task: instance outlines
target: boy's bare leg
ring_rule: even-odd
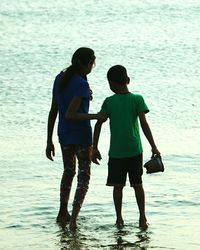
[[[119,228],[120,227],[124,226],[124,222],[122,216],[122,201],[123,195],[122,190],[123,192],[123,187],[117,187],[115,186],[113,190],[113,197],[115,208],[117,220],[116,218],[116,224]]]
[[[145,195],[144,190],[142,184],[138,184],[140,185],[136,185],[133,187],[135,191],[135,194],[138,207],[140,215],[139,222],[139,226],[143,228],[147,228],[148,227],[147,220],[145,214]]]
[[[76,223],[78,215],[80,211],[80,206],[78,205],[74,205],[73,207],[72,214],[70,219],[69,228],[72,230],[76,230],[77,226],[77,223]]]

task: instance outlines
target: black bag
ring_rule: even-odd
[[[146,173],[149,174],[159,172],[164,172],[164,167],[161,156],[159,155],[154,155],[156,156],[152,156],[151,159],[152,160],[150,160],[144,164],[144,168],[146,168]]]

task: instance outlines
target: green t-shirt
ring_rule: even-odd
[[[115,94],[105,99],[102,106],[101,111],[107,113],[108,117],[110,121],[110,130],[111,134],[110,141],[109,157],[114,158],[119,158],[132,157],[138,155],[142,153],[142,145],[139,131],[138,118],[138,113],[142,112],[146,113],[150,111],[144,101],[143,97],[141,95],[130,93],[125,94]]]

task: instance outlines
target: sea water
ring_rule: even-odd
[[[25,0],[13,1],[1,0],[0,7],[1,24],[0,29],[0,61],[1,65],[0,90],[0,112],[1,116],[0,135],[0,182],[1,186],[0,209],[0,249],[6,250],[77,249],[177,249],[181,250],[200,249],[199,236],[199,204],[200,120],[199,116],[200,94],[200,31],[200,4],[198,0],[122,0],[101,0],[91,1],[65,0],[33,1]],[[148,175],[144,172],[143,179],[146,196],[146,214],[150,224],[147,230],[143,231],[138,228],[138,212],[133,190],[128,185],[124,188],[123,209],[125,227],[120,230],[115,227],[115,214],[112,198],[112,188],[106,186],[108,150],[109,144],[109,129],[108,122],[103,125],[99,146],[102,155],[101,166],[92,165],[92,173],[90,187],[78,219],[78,229],[76,233],[69,232],[68,227],[60,228],[55,222],[59,206],[59,188],[62,171],[62,160],[55,127],[54,142],[56,149],[55,162],[50,162],[45,158],[47,116],[50,108],[53,81],[56,74],[69,65],[72,54],[81,45],[93,48],[96,54],[96,65],[88,79],[94,94],[94,99],[91,103],[90,112],[98,112],[105,98],[111,94],[106,78],[107,69],[115,64],[121,64],[125,66],[131,79],[129,87],[130,91],[142,94],[150,110],[147,117],[157,145],[162,155],[166,172]],[[151,157],[150,147],[145,138],[141,133],[144,150],[144,162]],[[70,199],[70,212],[76,183],[75,179]]]

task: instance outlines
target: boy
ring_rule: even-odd
[[[125,186],[127,173],[129,176],[130,185],[134,188],[135,194],[140,216],[139,219],[139,226],[146,229],[148,226],[145,214],[145,196],[142,184],[143,165],[142,162],[142,146],[139,132],[138,117],[139,117],[141,127],[147,139],[151,146],[153,155],[160,153],[156,146],[149,126],[146,120],[145,115],[149,110],[142,96],[130,93],[127,86],[130,80],[127,74],[126,68],[120,65],[115,65],[108,70],[107,77],[110,88],[115,94],[105,99],[100,112],[105,112],[110,120],[110,130],[111,134],[110,143],[108,169],[107,186],[113,186],[113,197],[116,213],[116,225],[119,227],[123,227],[124,223],[122,216],[122,205],[123,187]],[[98,149],[98,142],[103,121],[97,121],[94,132],[92,161],[97,164],[99,164],[98,160],[101,160],[101,155]]]

